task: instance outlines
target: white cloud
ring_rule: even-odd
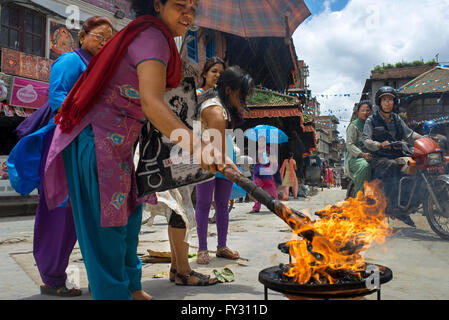
[[[331,12],[327,3],[323,12],[311,17],[298,27],[293,36],[298,57],[309,65],[310,76],[308,82],[313,95],[317,95],[323,113],[329,110],[343,120],[349,120],[354,103],[359,101],[361,95],[353,95],[349,98],[343,97],[322,98],[319,94],[332,94],[361,93],[366,80],[374,66],[384,63],[394,63],[402,61],[431,60],[439,53],[439,61],[449,62],[449,0],[351,0],[343,10],[336,12]],[[344,136],[346,122],[342,121],[339,127],[340,133]]]

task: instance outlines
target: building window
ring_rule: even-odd
[[[198,57],[198,36],[197,31],[194,32],[189,30],[186,35],[187,37],[191,36],[192,38],[187,44],[187,54],[188,58],[196,63],[198,63],[199,62]]]
[[[9,48],[31,54],[41,56],[45,56],[45,40],[46,20],[45,16],[38,13],[30,9],[24,7],[12,5],[1,6],[0,37],[0,46]]]
[[[205,39],[206,41],[206,61],[211,58],[215,56],[215,35],[212,30],[207,30]]]

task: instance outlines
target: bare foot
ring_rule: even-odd
[[[132,291],[132,299],[135,300],[152,300],[153,298],[153,297],[149,295],[149,294],[142,290],[135,290],[137,291]]]

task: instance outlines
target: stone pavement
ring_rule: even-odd
[[[280,219],[269,211],[262,211],[256,214],[249,214],[252,203],[238,203],[231,213],[228,240],[229,247],[238,250],[242,258],[237,261],[216,258],[212,252],[210,265],[199,265],[191,258],[191,267],[200,272],[211,274],[213,269],[220,270],[227,266],[235,273],[235,282],[206,287],[189,287],[177,286],[168,281],[169,263],[152,263],[144,264],[143,269],[142,283],[145,290],[160,300],[263,300],[263,286],[258,280],[258,275],[261,270],[281,263],[288,263],[288,256],[276,249],[279,243],[290,240],[292,236],[290,228]],[[393,280],[382,287],[382,300],[400,299],[449,299],[449,242],[442,240],[432,232],[425,219],[420,213],[411,216],[417,225],[417,229],[411,228],[398,221],[389,222],[394,228],[394,234],[383,244],[376,244],[365,253],[365,260],[388,266],[393,272]],[[0,299],[36,299],[40,300],[65,299],[39,295],[40,278],[32,254],[32,241],[34,217],[17,217],[15,218],[0,218]],[[153,226],[142,225],[138,253],[144,255],[150,249],[157,251],[169,251],[166,218],[157,216]],[[338,188],[321,190],[315,195],[306,199],[291,200],[286,204],[296,209],[308,208],[312,213],[328,205],[343,200],[345,191]],[[92,299],[87,289],[87,281],[84,267],[78,245],[72,253],[69,267],[72,275],[77,276],[84,295],[75,299]],[[209,224],[209,250],[216,250],[216,226]],[[284,296],[269,289],[268,294],[269,300],[285,300]],[[190,253],[197,253],[197,237],[195,233],[191,239]],[[376,299],[375,294],[364,298],[369,300]]]

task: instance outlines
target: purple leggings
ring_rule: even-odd
[[[53,135],[51,131],[44,139],[42,158],[39,170],[40,178],[40,187],[39,202],[35,218],[33,245],[33,254],[43,283],[48,286],[59,287],[65,286],[67,276],[66,271],[71,253],[77,240],[73,216],[70,208],[66,207],[59,207],[53,210],[48,210],[43,186],[45,178],[44,172],[44,168]]]
[[[233,183],[228,180],[220,178],[215,178],[215,179],[196,185],[196,207],[195,214],[197,225],[197,231],[199,242],[199,250],[207,250],[207,243],[208,221],[209,213],[212,201],[212,197],[214,196],[216,215],[216,222],[218,241],[218,247],[225,247],[226,245],[227,236],[229,221],[229,216],[228,205],[232,189]]]

